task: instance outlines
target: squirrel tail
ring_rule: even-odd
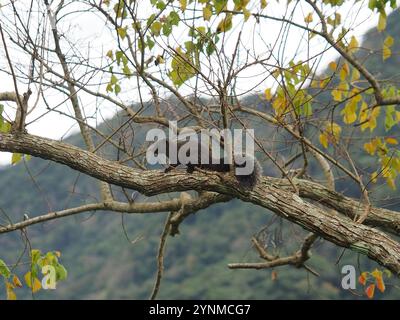
[[[235,176],[241,186],[247,189],[252,189],[260,180],[263,174],[263,170],[260,164],[256,158],[251,155],[244,155],[244,160],[243,164],[239,165],[236,165],[235,171],[235,172]],[[253,170],[248,174],[237,174],[236,169],[239,167],[244,167],[249,163],[247,162],[252,162],[253,164]]]

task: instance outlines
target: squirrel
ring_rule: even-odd
[[[197,161],[190,161],[184,164],[179,162],[177,158],[177,163],[171,164],[163,171],[167,173],[180,165],[185,165],[187,173],[193,173],[197,169],[222,173],[228,173],[232,170],[239,185],[246,189],[252,189],[261,179],[263,170],[259,162],[254,156],[247,154],[234,154],[232,164],[225,163],[225,158],[221,157],[218,159],[213,158],[211,150],[209,153],[208,163],[202,163],[201,158],[201,150],[206,150],[202,148],[207,148],[210,150],[208,145],[204,145],[200,140],[194,141],[177,141],[177,152],[179,153],[183,145],[185,145],[186,155],[189,156],[190,144],[194,143],[198,144],[197,148],[198,152]],[[165,156],[169,159],[169,139],[158,141],[161,143],[166,143]],[[249,161],[253,169],[249,172],[240,174],[240,168],[247,168]],[[157,148],[154,153],[158,155],[159,149]]]

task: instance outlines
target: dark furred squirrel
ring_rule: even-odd
[[[189,157],[190,145],[194,143],[197,144],[197,157],[196,161],[189,161],[185,163],[181,163],[178,158],[176,163],[170,164],[167,167],[164,172],[168,172],[180,165],[185,165],[188,173],[192,173],[197,168],[201,170],[212,171],[223,173],[227,173],[232,170],[239,185],[247,189],[252,189],[258,182],[262,176],[262,168],[260,164],[254,156],[248,154],[244,154],[233,156],[232,164],[226,163],[224,157],[213,158],[209,145],[203,145],[199,138],[198,141],[177,141],[177,152],[179,153],[184,145],[184,154]],[[208,147],[208,163],[202,163],[201,158],[202,150],[207,150]],[[166,144],[165,152],[168,159],[170,155],[168,139],[158,142]],[[248,166],[252,170],[242,170],[247,168]],[[154,154],[158,154],[159,150],[158,148]]]

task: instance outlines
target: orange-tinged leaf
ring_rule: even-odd
[[[367,278],[368,276],[368,272],[362,272],[358,279],[359,283],[363,285],[367,284],[366,283]]]
[[[375,269],[375,270],[371,272],[371,274],[375,279],[376,286],[380,292],[384,292],[386,288],[385,287],[385,282],[383,280],[383,274],[381,270]]]
[[[34,293],[41,289],[41,282],[35,277],[34,279],[32,276],[30,271],[26,273],[24,277],[27,285],[28,285],[29,288],[31,288],[33,293]],[[33,279],[33,283],[32,285],[32,281]]]
[[[375,285],[376,284],[372,284],[368,286],[365,290],[365,292],[368,298],[371,299],[374,297]]]
[[[386,289],[384,281],[382,276],[376,279],[376,287],[377,287],[379,291],[383,293],[385,290]]]
[[[336,62],[333,61],[329,63],[329,67],[332,71],[336,71],[337,67],[337,66]]]
[[[22,284],[19,278],[15,275],[13,275],[13,280],[12,278],[13,282],[13,285],[16,287],[22,287]]]
[[[304,22],[307,23],[311,23],[313,20],[313,15],[311,11],[310,14],[309,12],[305,18],[304,17]]]
[[[271,273],[271,279],[272,281],[276,281],[278,277],[278,274],[274,269]]]

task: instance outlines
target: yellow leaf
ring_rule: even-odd
[[[265,88],[264,95],[265,93],[265,97],[267,100],[271,100],[272,98],[271,88],[267,88],[266,90]]]
[[[388,137],[385,139],[388,144],[390,144],[397,145],[398,143],[398,142],[395,138],[391,137]]]
[[[203,9],[203,17],[205,21],[209,21],[212,15],[212,12],[208,6],[205,6]]]
[[[356,115],[358,102],[360,101],[361,97],[360,95],[355,95],[359,92],[357,91],[359,90],[353,89],[351,93],[353,97],[353,98],[349,100],[346,104],[344,108],[341,112],[344,116],[344,121],[346,124],[350,124],[356,121],[357,119],[357,113]]]
[[[384,30],[385,30],[387,21],[387,17],[385,13],[380,13],[377,27],[378,31],[380,31],[380,32]]]
[[[347,63],[344,63],[340,71],[340,78],[343,82],[345,80],[348,75],[350,70],[349,71],[349,67]]]
[[[389,36],[386,37],[384,41],[384,45],[385,45],[389,47],[393,46],[394,42],[394,38],[389,35]]]
[[[391,46],[393,46],[394,42],[394,41],[393,37],[389,36],[387,36],[384,41],[383,46],[382,52],[383,58],[384,61],[390,57],[392,55]]]
[[[12,155],[11,164],[14,165],[21,161],[22,159],[22,154],[18,153],[13,153]]]
[[[61,257],[61,252],[59,251],[55,251],[55,255],[59,258]]]
[[[266,0],[262,0],[260,1],[261,9],[264,9],[267,5],[268,4]]]
[[[369,142],[364,144],[364,148],[370,155],[374,155],[377,149],[378,144],[376,143],[376,139],[374,139]]]
[[[377,182],[378,174],[376,171],[372,173],[371,176],[371,182],[375,183]]]
[[[352,36],[349,44],[348,47],[349,52],[352,53],[356,51],[358,49],[359,45],[359,44],[356,38],[354,37],[356,36]]]
[[[341,129],[341,128],[338,124],[330,122],[328,126],[329,129],[326,131],[330,132],[331,136],[332,134],[334,138],[337,139],[340,137]]]
[[[13,285],[16,287],[22,287],[22,284],[19,278],[15,275],[14,274],[12,281],[13,279]]]
[[[352,82],[358,80],[360,78],[360,74],[358,70],[357,69],[353,69],[351,80]]]
[[[305,23],[311,23],[313,20],[313,15],[311,11],[304,19]]]
[[[319,140],[321,144],[322,145],[326,148],[328,148],[328,139],[326,134],[324,133],[323,133],[319,135]]]
[[[219,23],[217,27],[217,33],[220,33],[229,31],[232,27],[232,14],[230,13],[228,13]]]
[[[179,0],[181,9],[183,11],[185,11],[187,6],[187,0]]]
[[[245,8],[243,8],[244,21],[246,22],[249,18],[251,16],[251,12]]]
[[[336,62],[333,61],[329,63],[329,67],[332,71],[336,71],[337,67],[337,66]]]
[[[336,101],[338,102],[342,100],[342,91],[338,89],[333,89],[335,90],[332,90],[331,94],[335,102]]]
[[[394,179],[390,178],[392,177],[387,177],[386,180],[386,182],[388,185],[392,190],[396,190],[396,185]]]
[[[15,293],[13,289],[14,289],[14,286],[10,283],[7,281],[6,282],[6,288],[7,300],[16,300],[16,298],[17,298]]]
[[[241,0],[237,1],[234,1],[235,4],[234,9],[236,11],[240,11],[245,9],[247,5],[250,1],[251,0]]]
[[[28,285],[29,288],[31,288],[33,293],[34,293],[41,289],[41,282],[36,277],[32,279],[31,271],[30,273],[30,271],[26,273],[24,277],[27,285]],[[32,281],[33,279],[33,284],[32,286]]]
[[[383,61],[384,61],[389,58],[391,57],[392,53],[391,49],[388,47],[384,45],[383,48],[382,53]]]
[[[113,59],[113,51],[111,50],[109,50],[106,54],[107,57],[111,59]]]

